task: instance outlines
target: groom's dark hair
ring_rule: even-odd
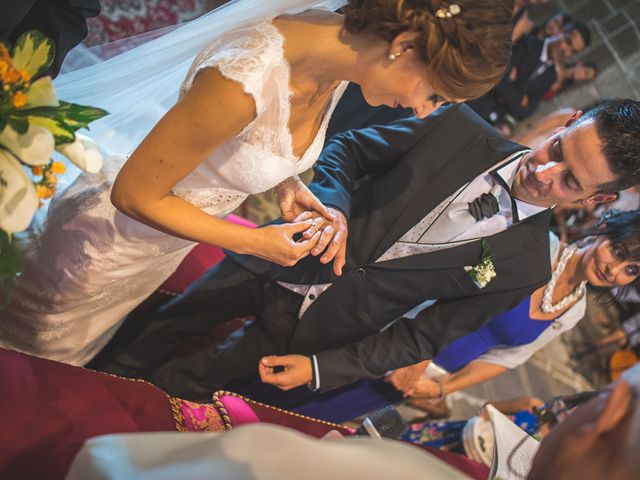
[[[574,125],[577,125],[587,120],[594,119],[597,132],[602,145],[602,149],[611,170],[618,177],[614,181],[601,184],[599,190],[603,193],[612,193],[624,190],[640,183],[640,102],[629,99],[614,99],[604,101],[586,112]]]

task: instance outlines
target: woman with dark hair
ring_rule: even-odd
[[[582,60],[570,65],[564,65],[559,62],[555,64],[557,79],[543,98],[544,100],[548,100],[572,87],[591,81],[597,76],[598,72],[597,66],[595,62]]]
[[[608,212],[601,221],[598,229],[582,241],[566,245],[561,243],[552,235],[551,255],[554,259],[554,268],[550,282],[512,310],[506,312],[472,334],[454,341],[435,358],[434,362],[452,374],[435,380],[423,375],[426,362],[399,370],[390,375],[390,381],[406,395],[433,398],[466,388],[496,376],[525,362],[537,351],[563,332],[572,328],[584,315],[586,307],[586,285],[605,288],[618,287],[623,291],[640,286],[640,210],[621,212]]]

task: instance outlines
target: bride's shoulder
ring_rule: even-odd
[[[283,43],[283,36],[271,21],[266,20],[255,24],[247,25],[229,31],[210,40],[201,50],[197,58],[209,57],[214,56],[235,58],[249,56],[255,56],[275,50],[281,50]]]
[[[259,84],[264,76],[270,71],[270,67],[283,61],[283,40],[277,29],[268,20],[259,23],[234,29],[216,37],[208,42],[200,51],[195,58],[186,76],[181,89],[181,94],[184,95],[191,86],[194,80],[203,69],[213,68],[219,70],[225,77],[244,83]]]

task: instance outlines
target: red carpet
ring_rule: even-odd
[[[101,0],[102,10],[100,17],[88,19],[89,35],[84,43],[88,46],[96,45],[182,22],[202,15],[207,9],[207,0]]]

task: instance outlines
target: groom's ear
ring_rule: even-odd
[[[582,110],[577,110],[567,119],[565,123],[565,127],[569,127],[579,119],[583,114]]]
[[[618,193],[599,193],[593,195],[582,201],[585,206],[595,206],[600,204],[609,203],[615,201],[618,197]]]

